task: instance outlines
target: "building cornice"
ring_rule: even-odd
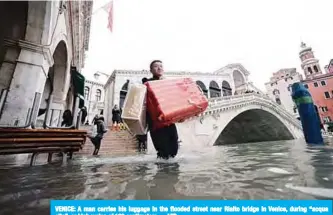
[[[53,57],[51,53],[50,47],[48,47],[38,44],[23,40],[18,40],[4,39],[4,46],[11,47],[19,47],[22,49],[28,50],[37,53],[42,54],[46,59],[49,65],[49,66],[53,66],[54,62]]]
[[[214,74],[220,74],[229,69],[239,70],[241,72],[246,76],[249,76],[250,74],[250,72],[246,69],[245,68],[242,64],[238,63],[232,63],[234,64],[229,64],[225,66],[214,72]]]
[[[99,86],[104,88],[104,84],[101,84],[101,83],[89,80],[85,80],[85,82],[90,84]]]
[[[226,66],[222,68],[217,71],[209,73],[210,72],[197,72],[199,71],[194,72],[186,71],[173,71],[165,72],[165,74],[173,76],[196,76],[221,77],[225,77],[229,75],[224,73],[223,72],[227,69],[233,69],[238,70],[244,74],[245,76],[249,76],[250,72],[244,68],[241,64],[237,63],[233,64],[229,64]],[[126,75],[130,76],[131,75],[136,75],[147,76],[151,73],[147,70],[114,70],[108,79],[105,85],[106,88],[113,80],[115,80],[116,75]]]
[[[300,57],[301,56],[308,52],[312,52],[312,48],[308,47],[304,49],[299,52]]]
[[[325,73],[327,74],[323,74],[316,76],[314,76],[310,79],[305,79],[300,82],[304,83],[310,83],[316,81],[320,81],[330,79],[332,78],[333,80],[333,73]]]
[[[285,78],[296,77],[294,76],[300,77],[301,80],[301,76],[302,77],[300,73],[296,72],[296,73],[289,74],[291,75],[284,78],[278,79],[277,79],[273,81],[266,82],[264,83],[265,85],[275,83],[285,79]]]

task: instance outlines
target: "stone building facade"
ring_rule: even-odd
[[[230,64],[212,73],[194,72],[165,72],[165,78],[172,78],[191,77],[197,84],[208,98],[213,98],[225,96],[229,96],[242,93],[248,90],[258,90],[248,81],[250,73],[240,64]],[[115,70],[111,75],[105,85],[105,102],[104,115],[108,124],[111,123],[112,116],[111,112],[114,105],[116,104],[122,107],[128,88],[131,83],[142,83],[142,78],[147,77],[147,78],[151,77],[150,71],[144,70],[140,71],[126,70]]]
[[[85,83],[84,93],[85,101],[85,105],[87,109],[87,119],[86,119],[90,125],[95,115],[104,115],[105,92],[104,86],[109,76],[110,75],[104,74],[106,73],[96,72],[93,80],[86,80]]]
[[[295,68],[284,68],[274,73],[269,82],[265,83],[265,86],[267,91],[267,95],[278,104],[282,106],[297,118],[299,116],[298,113],[296,106],[295,106],[291,96],[291,86],[293,83],[300,82],[302,79],[302,75],[297,72]]]
[[[73,96],[71,82],[71,67],[76,67],[79,72],[84,65],[85,52],[88,48],[89,42],[90,26],[93,2],[91,1],[2,1],[0,4],[0,15],[1,19],[0,28],[0,90],[2,91],[0,125],[24,125],[36,95],[42,95],[36,98],[40,109],[45,109],[49,97],[52,93],[54,99],[51,105],[51,109],[57,109],[62,110],[70,107],[73,102]]]

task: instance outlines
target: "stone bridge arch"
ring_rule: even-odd
[[[234,117],[223,129],[217,138],[214,144],[215,145],[231,144],[242,143],[259,142],[268,141],[289,140],[294,139],[293,135],[284,123],[277,117],[273,114],[268,111],[261,109],[251,109],[243,112]]]
[[[299,133],[293,129],[294,126],[272,109],[258,104],[242,104],[238,108],[227,111],[221,117],[220,113],[220,120],[215,120],[214,124],[216,128],[209,145],[214,145],[231,144],[240,143],[259,142],[268,141],[289,140],[299,138]],[[212,118],[217,117],[212,115]]]
[[[297,126],[290,121],[286,120],[278,111],[264,105],[259,102],[245,102],[237,105],[237,107],[229,107],[223,108],[222,106],[219,110],[209,111],[209,110],[202,116],[177,125],[180,137],[181,137],[183,142],[187,142],[191,144],[206,145],[214,145],[229,144],[245,142],[255,142],[281,140],[286,140],[302,138],[303,134],[301,128]],[[254,132],[255,135],[260,131],[259,137],[246,136],[244,132]],[[258,130],[251,131],[256,128]]]

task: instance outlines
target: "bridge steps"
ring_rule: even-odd
[[[113,156],[124,156],[133,155],[137,153],[137,141],[129,132],[125,130],[119,131],[112,131],[110,126],[109,130],[105,135],[102,141],[101,147],[98,154],[100,155]],[[94,151],[94,147],[89,138],[87,138],[86,142],[83,149],[79,152],[78,153],[78,154],[85,155],[92,155],[93,151]]]

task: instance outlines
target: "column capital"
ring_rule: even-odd
[[[44,59],[46,59],[50,67],[53,66],[54,62],[50,47],[39,44],[38,44],[23,40],[16,40],[8,39],[4,39],[4,46],[11,47],[19,47],[23,50],[29,51],[31,52],[38,53],[43,55]]]

